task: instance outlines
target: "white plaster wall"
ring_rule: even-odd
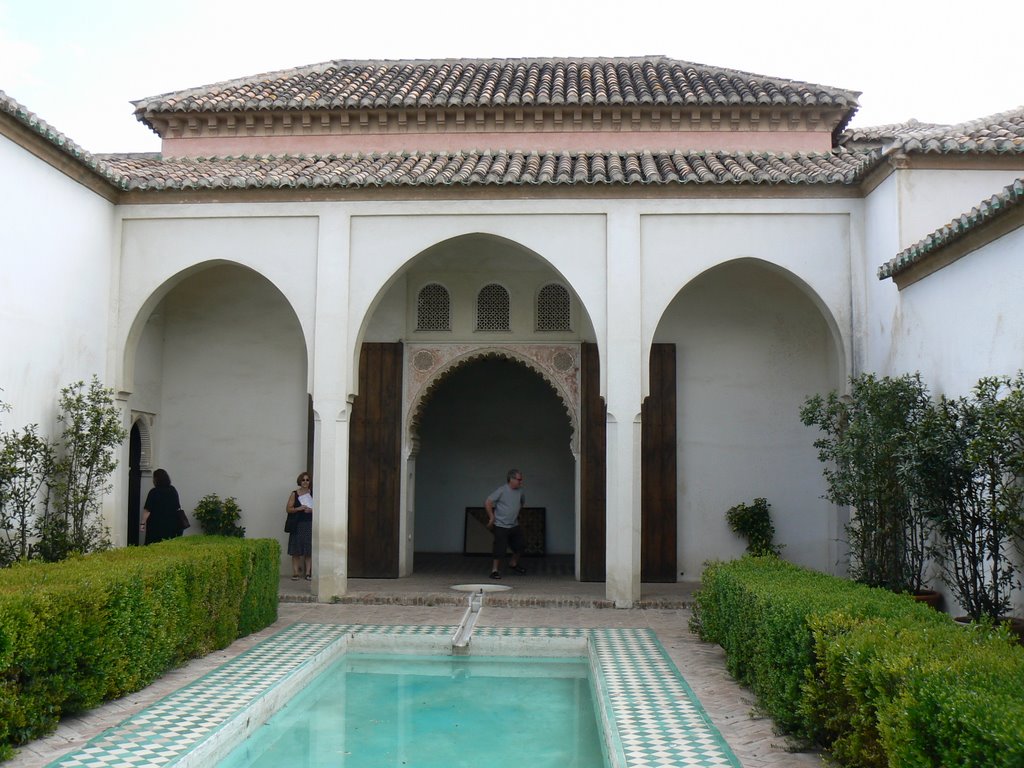
[[[504,205],[499,203],[488,206],[482,203],[464,207],[465,215],[452,215],[450,206],[435,206],[435,215],[424,215],[429,206],[391,206],[386,213],[362,212],[352,219],[351,273],[361,279],[352,283],[349,300],[351,322],[349,348],[357,355],[359,336],[385,294],[379,292],[416,256],[455,237],[484,233],[518,243],[518,248],[533,252],[550,264],[550,268],[567,281],[581,302],[598,338],[603,338],[605,323],[605,219],[603,215],[576,212],[570,204],[564,215],[529,213],[533,206],[503,215],[481,213]],[[517,260],[512,264],[481,260],[477,279],[493,280],[504,273],[541,267],[535,260]],[[418,267],[429,271],[433,262],[428,259]],[[528,295],[520,305],[527,306],[533,301]],[[472,283],[474,276],[464,278]]]
[[[0,415],[0,427],[10,429],[37,422],[44,433],[55,434],[57,401],[61,387],[78,380],[88,381],[94,373],[105,385],[113,385],[107,362],[108,318],[113,242],[113,205],[0,135],[0,204],[4,227],[0,255],[0,399],[14,407],[11,413]]]
[[[1021,169],[981,170],[948,170],[915,169],[897,171],[900,192],[900,240],[897,252],[914,244],[941,227],[975,207],[1021,176]],[[894,253],[883,259],[883,263],[893,257]]]
[[[178,284],[159,304],[160,335],[152,322],[137,359],[140,366],[153,361],[163,372],[159,393],[153,386],[140,393],[140,405],[157,413],[153,431],[156,463],[169,471],[185,510],[191,510],[205,493],[237,497],[248,537],[278,538],[284,548],[287,538],[283,532],[284,506],[297,474],[305,469],[307,411],[306,352],[297,317],[283,297],[267,280],[245,268],[224,265],[202,270]],[[149,374],[140,370],[136,380],[147,381]],[[188,533],[199,533],[198,524]],[[135,408],[134,394],[128,404]]]
[[[893,366],[902,371],[919,371],[934,393],[955,396],[968,392],[981,376],[1013,374],[1024,366],[1024,232],[1023,226],[898,292],[897,308],[891,330],[893,341]]]
[[[1013,374],[1024,367],[1024,271],[1024,230],[1023,226],[897,292],[891,281],[886,281],[898,295],[891,331],[893,340],[892,367],[899,371],[919,371],[934,396],[942,394],[952,397],[967,394],[981,376]],[[953,614],[958,613],[944,585],[934,578],[932,586],[946,592],[946,605]],[[1013,615],[1020,615],[1024,609],[1024,593],[1015,593]]]
[[[681,292],[667,310],[654,340],[676,344],[678,429],[679,565],[683,580],[698,579],[704,562],[710,559],[729,559],[743,554],[746,543],[729,530],[724,516],[728,507],[763,496],[770,502],[777,542],[784,545],[783,558],[827,572],[837,572],[837,511],[821,498],[825,489],[813,442],[815,435],[799,421],[799,410],[807,396],[837,387],[838,356],[831,331],[817,307],[792,281],[759,263],[746,260],[719,267],[696,279]]]
[[[125,352],[126,358],[118,358],[118,364],[126,363],[129,367],[122,373],[127,389],[133,388],[130,376],[135,367],[131,358],[145,323],[156,304],[179,281],[206,265],[221,263],[235,263],[254,269],[276,287],[294,309],[308,346],[312,346],[315,312],[317,299],[318,219],[304,214],[301,205],[261,211],[259,206],[227,206],[128,206],[120,210],[122,221],[121,280],[116,349]]]
[[[785,270],[806,285],[808,299],[817,305],[835,338],[840,361],[846,362],[852,323],[850,298],[851,234],[850,206],[843,206],[842,201],[815,201],[807,204],[794,203],[792,207],[808,209],[803,213],[754,209],[746,212],[646,215],[641,219],[643,339],[649,344],[666,308],[675,298],[679,290],[695,277],[713,266],[741,258],[757,259]]]
[[[897,310],[898,297],[895,285],[891,280],[880,281],[877,276],[878,268],[896,255],[899,249],[899,187],[896,175],[890,175],[865,200],[864,231],[864,251],[854,253],[854,288],[852,295],[855,318],[853,353],[854,364],[850,374],[872,372],[885,375],[893,372],[891,327]]]
[[[162,403],[163,381],[163,357],[166,305],[162,300],[146,321],[138,347],[135,364],[135,388],[130,397],[130,406],[132,410],[154,414],[159,412]],[[158,456],[154,456],[154,460],[158,460]]]

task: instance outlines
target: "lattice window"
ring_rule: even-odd
[[[476,328],[480,331],[510,331],[510,303],[508,291],[498,284],[490,284],[483,287],[477,296],[477,321]]]
[[[419,292],[417,298],[417,322],[416,329],[420,331],[451,331],[451,304],[449,292],[441,285],[434,282],[423,287]]]
[[[542,287],[537,296],[536,319],[536,330],[541,331],[566,331],[571,330],[570,319],[570,299],[568,290],[564,286],[557,284],[550,284]]]

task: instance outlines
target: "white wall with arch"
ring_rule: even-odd
[[[129,409],[153,414],[151,433],[154,465],[167,469],[188,512],[207,493],[237,497],[248,536],[276,538],[286,544],[283,531],[284,503],[298,473],[306,468],[308,416],[307,353],[300,323],[288,300],[267,279],[252,270],[233,264],[215,263],[201,266],[158,292],[162,296],[143,321],[136,354],[127,356],[134,361],[133,381],[135,388],[128,400]],[[198,524],[188,533],[199,533]]]
[[[713,267],[690,282],[667,307],[655,335],[655,342],[675,344],[677,375],[678,562],[682,580],[698,579],[705,561],[741,556],[746,543],[728,529],[724,512],[733,505],[763,496],[770,502],[777,540],[787,560],[828,572],[842,571],[836,540],[841,529],[837,510],[821,498],[825,489],[811,430],[800,423],[799,410],[807,396],[839,388],[843,356],[825,315],[793,276],[756,260],[744,259]]]

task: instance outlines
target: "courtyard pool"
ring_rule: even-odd
[[[221,763],[219,768],[276,768],[285,764],[314,768],[348,768],[378,766],[416,766],[420,768],[452,768],[456,766],[510,768],[526,765],[538,768],[599,768],[605,765],[586,663],[581,659],[573,661],[472,657],[379,655],[351,653],[336,661]]]
[[[63,768],[163,767],[206,768],[231,759],[243,760],[228,766],[259,765],[228,755],[247,739],[268,727],[267,722],[305,689],[317,690],[316,678],[348,654],[372,654],[373,664],[380,664],[382,656],[448,656],[454,626],[395,626],[294,623],[208,674],[92,739],[86,746],[49,764]],[[614,768],[705,768],[740,766],[650,629],[508,628],[476,627],[468,657],[449,658],[445,674],[450,677],[453,663],[485,657],[506,657],[485,662],[521,664],[525,656],[556,660],[552,671],[573,657],[582,658],[588,671],[598,731],[608,765]],[[493,704],[506,711],[505,685],[491,678],[492,699],[476,691],[472,696],[481,708]],[[308,748],[291,745],[286,764],[298,768],[317,765],[303,756]],[[402,748],[401,737],[388,737],[384,747],[394,755]],[[332,745],[344,751],[358,742],[345,740]],[[401,766],[402,756],[384,763]],[[533,696],[521,695],[533,706]],[[504,675],[509,669],[491,668]],[[521,742],[533,738],[522,733]]]

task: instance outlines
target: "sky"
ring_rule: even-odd
[[[0,89],[92,153],[159,151],[159,138],[134,118],[132,100],[230,79],[336,59],[406,59],[664,55],[675,59],[861,91],[854,127],[916,120],[953,124],[1024,105],[1024,71],[1019,61],[1021,43],[1019,19],[1010,21],[1012,2],[982,12],[971,6],[898,0],[844,4],[804,0],[723,0],[700,4],[687,0],[513,0],[507,3],[484,0],[304,0],[294,3],[257,0],[178,0],[164,3],[137,0],[0,0]]]

